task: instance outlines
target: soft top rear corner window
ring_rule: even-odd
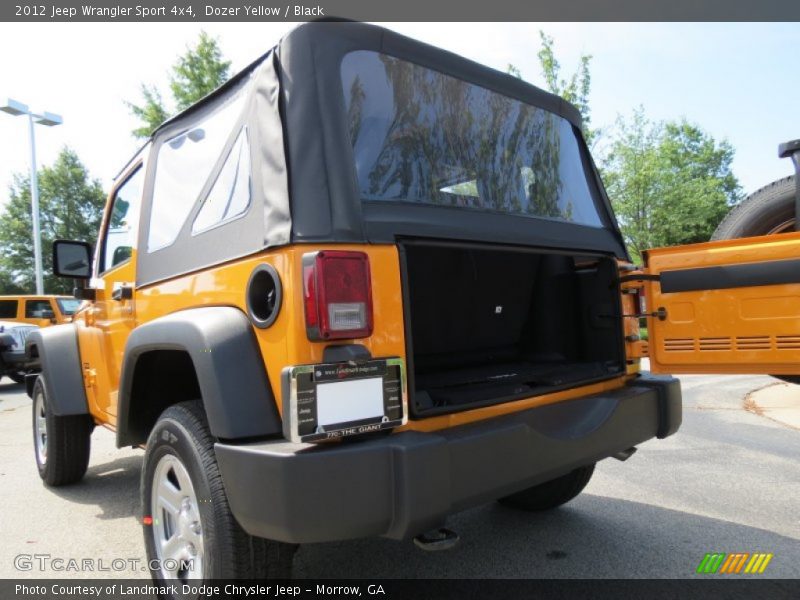
[[[603,225],[590,190],[575,129],[569,121],[553,113],[465,81],[397,58],[371,51],[354,51],[343,57],[341,72],[346,108],[361,200],[408,202],[495,211],[504,213],[561,220],[598,227]]]

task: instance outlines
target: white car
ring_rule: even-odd
[[[31,324],[8,321],[0,321],[0,377],[7,376],[17,383],[23,383],[25,376],[34,366],[33,362],[26,356],[25,343],[28,335],[39,327]]]

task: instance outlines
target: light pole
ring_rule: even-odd
[[[33,233],[36,291],[37,295],[44,294],[43,285],[40,225],[39,216],[39,204],[36,159],[34,123],[50,126],[60,125],[63,121],[61,116],[48,112],[38,114],[31,111],[27,105],[12,99],[8,99],[4,106],[0,106],[0,110],[14,116],[27,115],[29,123],[30,160],[31,172],[30,180],[31,190],[31,204]]]

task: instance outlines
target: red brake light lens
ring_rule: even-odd
[[[303,255],[303,281],[306,324],[309,340],[322,340],[369,337],[372,333],[373,321],[370,270],[368,256],[363,252],[326,250]]]

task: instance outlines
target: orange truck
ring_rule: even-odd
[[[37,327],[47,327],[55,324],[69,322],[80,305],[80,300],[71,297],[50,295],[0,295],[0,378],[6,376],[18,384],[23,383],[26,375],[35,370],[37,364],[26,356],[25,345],[27,335]]]
[[[28,377],[38,472],[47,485],[72,484],[86,473],[92,429],[98,424],[115,432],[118,447],[145,447],[141,500],[145,546],[155,581],[288,576],[296,544],[379,536],[413,540],[425,550],[450,547],[458,535],[445,527],[447,515],[494,499],[524,510],[553,509],[579,494],[602,458],[627,459],[643,441],[673,435],[681,425],[681,390],[675,378],[640,371],[639,319],[642,291],[647,289],[651,371],[661,373],[796,373],[800,362],[800,234],[726,241],[649,251],[643,268],[633,266],[581,131],[579,112],[567,102],[514,78],[375,26],[353,23],[311,23],[300,26],[223,87],[161,126],[113,184],[97,246],[61,240],[53,248],[56,274],[78,280],[83,305],[71,322],[32,333],[27,350],[41,365],[41,375]]]
[[[11,322],[26,323],[42,327],[69,322],[79,306],[81,301],[73,297],[54,295],[8,295],[0,297],[0,320]]]

